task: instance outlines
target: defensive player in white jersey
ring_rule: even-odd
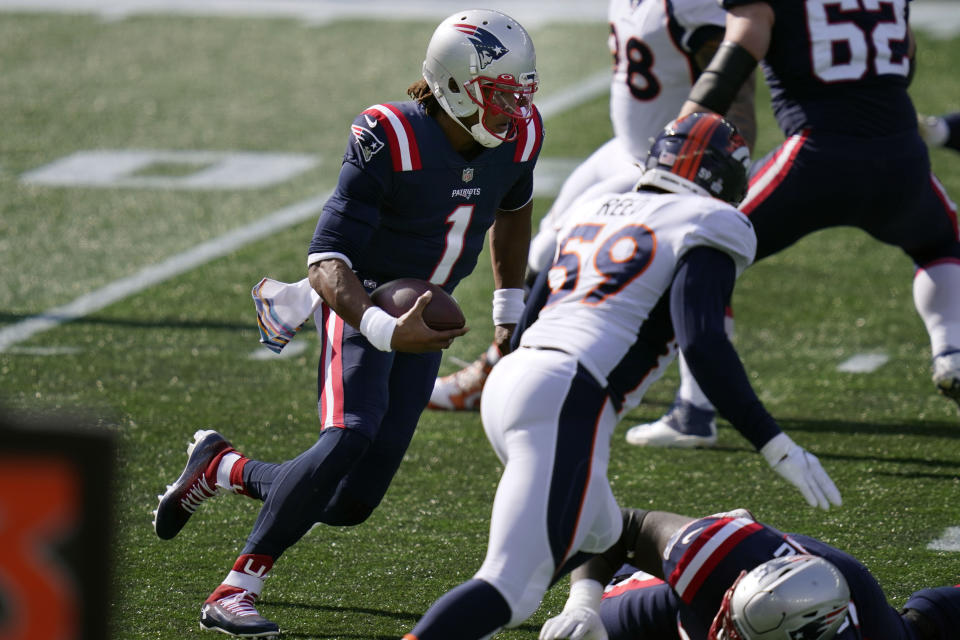
[[[610,94],[610,117],[614,135],[574,170],[564,183],[531,242],[528,260],[528,284],[553,260],[558,229],[581,209],[570,205],[582,195],[629,191],[637,182],[651,142],[675,116],[697,78],[723,39],[725,14],[715,0],[611,0],[608,9],[610,28],[609,45],[613,60]],[[440,410],[472,410],[479,408],[480,396],[487,374],[503,353],[492,345],[486,352],[465,368],[437,379],[428,407]],[[744,84],[726,117],[737,127],[752,149],[756,134],[754,107],[754,81]],[[684,376],[687,383],[681,393],[684,402],[711,408],[706,414],[712,419],[712,408],[690,376]],[[668,437],[675,432],[664,430]]]
[[[551,295],[538,318],[523,335],[519,345],[491,372],[480,406],[486,434],[504,467],[493,506],[487,556],[476,576],[439,598],[404,640],[472,640],[488,638],[500,628],[516,626],[534,613],[548,587],[572,568],[616,543],[623,521],[606,476],[612,432],[622,412],[635,406],[680,346],[701,385],[725,417],[768,456],[776,454],[775,470],[790,478],[810,498],[840,502],[839,493],[817,460],[783,433],[756,396],[722,325],[735,277],[752,262],[757,241],[750,221],[732,206],[745,194],[749,149],[734,127],[715,114],[698,114],[670,124],[653,143],[638,191],[602,195],[576,203],[580,210],[561,231],[557,256],[550,270]]]

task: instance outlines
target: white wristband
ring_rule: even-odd
[[[521,288],[510,288],[506,289],[496,289],[493,296],[492,313],[494,325],[516,324],[519,320],[524,308],[524,290]]]
[[[377,306],[371,306],[363,314],[359,328],[362,335],[376,348],[382,351],[391,351],[391,342],[398,320]]]
[[[789,436],[785,433],[780,433],[768,441],[760,450],[760,452],[771,466],[775,466],[789,451],[795,444]]]
[[[578,608],[587,608],[599,612],[601,599],[604,589],[603,585],[599,582],[588,578],[575,581],[571,584],[570,591],[567,601],[564,607],[565,610],[570,610]]]

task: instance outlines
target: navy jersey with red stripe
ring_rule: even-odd
[[[837,636],[837,640],[912,640],[912,630],[898,613],[888,603],[880,586],[863,564],[848,554],[811,537],[781,532],[774,528],[745,517],[709,516],[689,523],[674,534],[664,551],[663,570],[667,580],[683,604],[679,609],[679,621],[686,628],[707,629],[720,607],[724,593],[743,570],[748,571],[771,558],[806,553],[822,557],[836,565],[848,582],[852,599],[848,617]]]
[[[860,137],[896,134],[916,127],[916,116],[907,92],[909,0],[721,0],[724,9],[764,1],[772,7],[775,17],[770,46],[763,63],[778,124],[787,136],[808,128]]]
[[[800,553],[812,554],[829,560],[842,572],[850,588],[851,600],[847,618],[835,638],[839,640],[915,640],[914,629],[886,600],[882,589],[864,565],[848,554],[809,536],[789,534],[750,519],[716,515],[692,521],[673,536],[664,551],[663,569],[666,582],[626,564],[622,567],[605,590],[599,613],[610,640],[636,640],[641,637],[664,640],[706,640],[711,622],[720,608],[723,595],[743,570],[747,571],[775,557]],[[960,585],[953,587],[928,588],[913,593],[904,606],[918,610],[940,630],[953,629],[960,623]]]
[[[468,161],[453,148],[437,121],[414,101],[375,104],[362,112],[353,122],[336,190],[323,207],[308,253],[337,253],[346,256],[361,279],[380,283],[405,276],[433,281],[449,291],[475,267],[488,228],[492,225],[497,209],[512,211],[520,208],[532,198],[533,170],[544,136],[539,113],[523,128],[515,140],[484,151]]]

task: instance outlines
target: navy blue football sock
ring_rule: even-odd
[[[435,602],[417,624],[413,631],[405,637],[420,640],[477,640],[484,637],[505,625],[511,619],[511,609],[499,591],[487,582],[477,579],[472,579],[449,591]]]
[[[280,466],[279,464],[252,460],[249,460],[243,469],[243,485],[251,497],[262,500],[265,500],[268,495]]]
[[[668,411],[671,416],[670,426],[679,432],[689,435],[708,436],[713,435],[709,423],[715,418],[716,412],[712,410],[700,408],[693,404],[682,400],[676,400]]]

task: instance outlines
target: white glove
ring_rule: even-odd
[[[608,636],[603,626],[598,613],[592,609],[585,607],[570,609],[565,607],[562,613],[546,621],[540,632],[539,640],[608,640]]]
[[[764,445],[760,451],[772,468],[801,491],[808,504],[828,510],[830,502],[838,506],[842,504],[840,493],[815,456],[798,445],[785,433],[780,433]]]
[[[562,612],[558,615],[546,621],[541,630],[538,640],[608,640],[608,636],[599,616],[599,607],[604,585],[592,579],[584,579],[572,583],[569,597]]]

